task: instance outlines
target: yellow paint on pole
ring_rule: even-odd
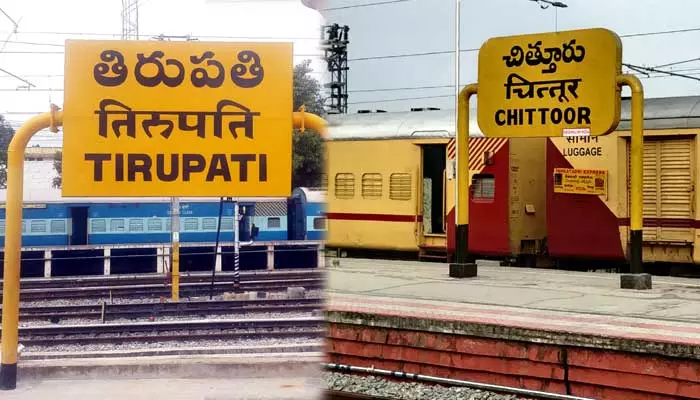
[[[464,87],[460,92],[458,102],[459,107],[458,112],[457,141],[457,200],[456,217],[457,225],[467,225],[469,221],[469,183],[470,179],[469,168],[469,105],[471,96],[475,95],[480,90],[480,86],[476,84],[471,84]]]
[[[616,80],[621,71],[622,47],[620,38],[612,31],[598,28],[550,33],[494,38],[490,39],[483,44],[479,52],[478,81],[479,87],[478,112],[478,123],[485,135],[497,137],[528,137],[595,136],[610,133],[619,124],[621,92]]]
[[[255,43],[67,40],[66,44],[63,164],[63,196],[226,196],[235,193],[237,197],[286,196],[291,194],[292,126],[292,106],[293,48],[291,43]]]
[[[34,134],[43,129],[51,127],[54,132],[56,127],[61,124],[63,115],[56,107],[52,106],[52,111],[43,113],[28,120],[16,131],[8,147],[7,192],[5,236],[4,268],[2,302],[2,324],[0,380],[0,390],[12,389],[16,388],[20,285],[20,272],[23,194],[24,152],[29,141]]]

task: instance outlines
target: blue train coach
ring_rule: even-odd
[[[64,199],[37,200],[24,204],[22,234],[22,247],[38,247],[143,244],[166,243],[170,241],[171,222],[170,217],[170,198],[122,198],[116,199],[96,198]],[[324,197],[321,192],[304,188],[296,188],[290,198],[266,198],[244,199],[239,202],[239,212],[242,217],[239,223],[241,241],[277,242],[313,240],[323,240],[325,234]],[[233,204],[228,202],[223,203],[220,222],[219,217],[219,198],[181,198],[180,217],[180,241],[187,243],[211,243],[216,241],[216,233],[220,223],[220,241],[233,241]],[[0,210],[0,239],[4,245],[5,223],[5,205]],[[258,234],[250,237],[254,230]]]

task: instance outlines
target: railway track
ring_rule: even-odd
[[[49,321],[57,324],[62,320],[76,318],[100,321],[107,321],[115,319],[121,319],[155,317],[228,315],[252,313],[287,312],[312,312],[323,308],[323,300],[319,298],[307,298],[303,299],[276,299],[254,300],[227,300],[153,303],[97,304],[30,306],[20,306],[20,321]]]
[[[334,390],[325,390],[323,400],[363,400],[367,399],[386,400],[396,400],[400,398],[394,397],[384,397],[380,396],[363,394],[347,392]]]
[[[135,274],[133,275],[86,276],[72,277],[37,278],[26,278],[21,280],[21,289],[41,289],[56,288],[102,286],[103,287],[129,285],[151,285],[169,283],[170,279],[169,275],[163,274]],[[294,269],[281,271],[244,271],[240,273],[240,282],[253,281],[312,278],[320,278],[326,274],[316,269]],[[211,272],[192,272],[180,274],[180,283],[211,283]],[[227,272],[217,272],[215,282],[233,282],[233,273]]]
[[[200,320],[99,324],[40,326],[21,327],[19,331],[20,343],[24,346],[34,346],[55,347],[63,345],[81,345],[100,344],[119,345],[136,342],[151,344],[175,341],[220,340],[298,338],[306,337],[322,338],[324,319],[317,317],[298,317],[296,318],[235,319],[217,320]]]
[[[25,289],[21,291],[20,297],[22,301],[30,301],[60,299],[111,298],[117,297],[122,298],[146,298],[169,297],[171,293],[170,285],[164,284],[146,284],[142,285],[118,285],[98,286]],[[256,280],[240,280],[240,291],[282,291],[294,286],[301,286],[307,289],[319,289],[324,287],[324,278],[304,278],[298,279],[285,278],[277,280],[270,279]],[[211,289],[210,283],[180,283],[180,298],[208,295]],[[232,280],[215,282],[213,291],[215,295],[234,290],[234,284]]]
[[[135,276],[127,278],[123,277],[75,278],[46,279],[26,281],[21,282],[21,301],[35,301],[61,299],[120,298],[148,298],[169,297],[171,292],[170,282],[167,277],[162,275],[145,277]],[[310,290],[323,288],[325,283],[324,274],[317,272],[305,272],[250,274],[241,276],[238,287],[242,291],[283,291],[292,286],[300,286]],[[184,298],[207,295],[211,292],[211,274],[182,275],[180,286],[180,296]],[[234,290],[233,274],[222,274],[217,277],[213,286],[213,294],[217,295]]]

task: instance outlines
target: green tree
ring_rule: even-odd
[[[5,189],[7,182],[7,172],[8,152],[8,148],[11,140],[15,133],[14,129],[12,127],[8,121],[0,114],[0,189]]]
[[[54,154],[53,164],[54,168],[57,174],[53,179],[52,186],[55,188],[61,188],[62,180],[62,151],[59,151]]]
[[[295,129],[293,133],[293,172],[292,181],[293,187],[303,186],[310,187],[320,187],[323,170],[324,144],[322,139],[318,133],[308,130],[302,133]],[[321,84],[310,75],[313,71],[310,65],[312,60],[305,60],[294,67],[293,76],[293,111],[297,111],[301,105],[305,106],[306,111],[324,117],[325,113],[323,106],[324,102],[321,92]],[[53,187],[60,188],[62,183],[62,162],[61,151],[54,156],[54,169],[56,173],[52,183]],[[0,170],[2,181],[4,183],[5,169]]]
[[[324,166],[324,143],[320,135],[316,132],[306,130],[303,134],[296,129],[293,133],[293,168],[292,183],[293,187],[320,187]],[[311,76],[312,69],[310,66],[311,60],[305,60],[294,67],[294,111],[298,110],[301,105],[305,106],[306,111],[321,116],[325,116],[325,111],[323,105],[324,101],[321,92],[321,84]]]

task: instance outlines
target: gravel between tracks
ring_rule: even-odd
[[[75,305],[93,305],[100,304],[99,300],[93,299],[58,299],[35,301],[20,301],[20,307],[58,306]],[[170,298],[163,298],[163,299],[152,297],[126,298],[114,297],[111,302],[108,299],[108,304],[122,304],[145,303],[151,303],[170,302]],[[305,294],[305,298],[314,298],[325,299],[324,290],[314,289],[312,290],[307,290]],[[209,296],[195,296],[191,297],[181,297],[180,302],[205,301],[210,301]],[[284,298],[287,291],[280,291],[278,292],[267,292],[274,298]],[[227,300],[223,295],[214,295],[211,300]]]
[[[50,346],[29,346],[23,351],[27,353],[40,352],[69,352],[102,351],[166,349],[198,347],[214,348],[219,347],[242,346],[283,345],[308,344],[312,343],[322,345],[324,340],[320,337],[309,334],[308,336],[291,338],[286,339],[276,338],[217,340],[168,341],[156,342],[127,342],[119,344],[87,344],[83,345],[71,344],[66,344]]]
[[[388,397],[403,400],[425,399],[438,400],[458,399],[463,400],[530,400],[527,398],[514,395],[508,395],[461,387],[449,387],[411,382],[394,382],[378,377],[372,376],[364,377],[332,372],[324,372],[324,382],[329,390],[337,390],[373,396]]]
[[[140,322],[188,321],[186,320],[198,321],[204,319],[208,320],[231,319],[266,319],[289,318],[300,318],[312,316],[312,312],[257,312],[253,311],[248,313],[242,314],[208,315],[203,319],[199,313],[194,313],[178,316],[159,316],[152,319],[148,317],[108,319],[105,324],[124,324]],[[99,324],[99,320],[95,319],[77,318],[66,318],[61,320],[56,324],[46,321],[20,321],[20,327],[50,326],[71,325],[82,325]]]

